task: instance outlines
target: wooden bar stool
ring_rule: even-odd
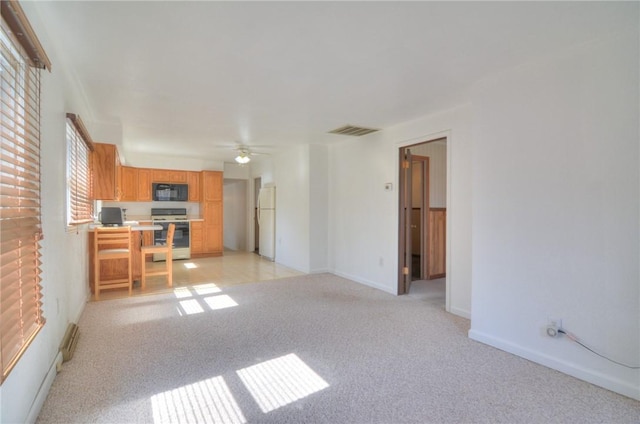
[[[166,244],[162,245],[141,246],[141,253],[142,273],[141,278],[141,288],[145,290],[146,284],[146,277],[149,276],[167,275],[167,287],[173,287],[172,276],[172,257],[173,241],[175,230],[175,224],[171,223],[168,227],[166,239]],[[147,271],[146,260],[146,256],[149,254],[154,254],[157,253],[165,254],[165,266],[162,270]]]
[[[131,229],[128,225],[123,227],[98,227],[94,229],[94,269],[95,297],[97,301],[101,291],[106,289],[121,288],[128,288],[130,296],[132,292],[132,282]],[[104,261],[115,260],[118,259],[126,259],[128,263],[128,278],[101,279],[102,270],[101,265]],[[105,274],[110,274],[105,270]]]

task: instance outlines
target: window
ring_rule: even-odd
[[[91,199],[92,190],[90,170],[90,153],[93,149],[93,145],[89,135],[84,126],[79,116],[67,113],[67,225],[74,225],[93,221],[93,214],[94,210],[93,203]]]
[[[2,15],[0,38],[0,84],[1,122],[0,183],[0,343],[1,383],[6,378],[45,322],[41,309],[40,260],[39,243],[41,239],[40,202],[40,83],[40,68],[50,68],[50,64],[18,3],[14,1],[1,1]]]

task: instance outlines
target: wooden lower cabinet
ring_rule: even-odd
[[[203,234],[203,221],[192,221],[190,231],[191,239],[190,246],[192,255],[199,255],[204,253]]]
[[[142,275],[141,264],[142,257],[140,248],[141,242],[145,245],[149,245],[153,244],[153,231],[131,231],[132,265],[132,275],[133,281],[139,281]],[[101,268],[101,279],[107,279],[126,278],[128,270],[127,259],[113,259],[115,260],[103,261]],[[94,232],[89,230],[88,235],[89,263],[89,283],[92,293],[95,293],[94,270]]]
[[[222,215],[223,211],[222,206],[222,201],[214,201],[212,202],[202,202],[202,214],[204,219],[203,228],[204,253],[215,254],[223,254],[223,238]]]
[[[223,255],[223,174],[219,171],[202,171],[201,176],[201,199],[200,208],[203,220],[203,253],[210,255]]]
[[[153,231],[143,231],[142,234],[142,245],[145,246],[149,246],[153,245]],[[144,226],[148,225],[152,225],[152,221],[140,221],[139,224]]]

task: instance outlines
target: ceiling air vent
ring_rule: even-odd
[[[360,127],[349,125],[345,125],[345,126],[329,131],[329,133],[342,135],[357,136],[361,136],[375,132],[380,130],[375,129]]]

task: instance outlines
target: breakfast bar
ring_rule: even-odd
[[[142,225],[136,222],[124,223],[132,228],[131,237],[132,277],[134,282],[141,279],[142,261],[141,246],[144,245],[152,244],[150,237],[143,237],[143,233],[149,231],[149,232],[162,229],[161,225]],[[100,279],[113,279],[126,277],[128,272],[128,265],[126,259],[114,259],[105,264],[101,268]],[[94,268],[94,229],[100,227],[102,224],[90,224],[88,234],[89,266],[89,282],[92,293],[95,293]]]

